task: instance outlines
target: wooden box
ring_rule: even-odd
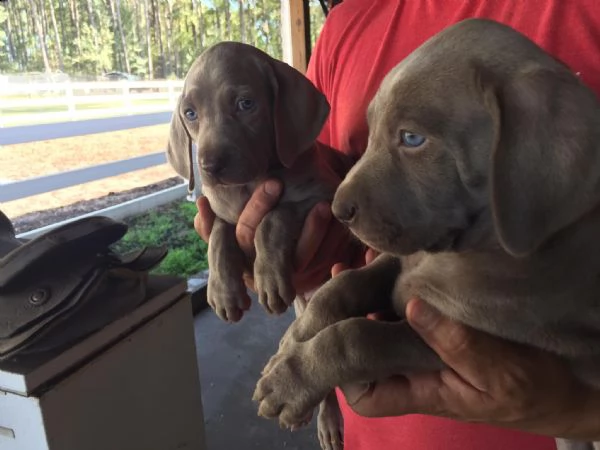
[[[193,326],[192,308],[185,281],[178,278],[150,276],[150,299],[135,310],[61,353],[27,361],[0,364],[0,450],[205,450],[204,423]]]

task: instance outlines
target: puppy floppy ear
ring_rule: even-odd
[[[195,182],[193,167],[194,161],[194,156],[192,152],[192,140],[182,118],[180,109],[181,97],[179,97],[176,107],[171,118],[169,140],[167,146],[167,159],[169,163],[180,176],[188,180],[188,189],[190,193],[194,190]]]
[[[271,82],[274,94],[274,107],[273,114],[276,150],[280,161],[285,167],[291,167],[299,155],[304,151],[308,149],[318,136],[329,114],[330,107],[324,95],[301,73],[287,64],[277,60],[273,59],[269,62],[272,69]]]
[[[511,79],[496,86],[500,119],[498,144],[492,156],[491,186],[493,215],[499,239],[504,248],[514,256],[525,256],[534,252],[551,236],[574,222],[600,203],[600,108],[594,93],[566,70],[550,69],[537,65],[512,75]]]

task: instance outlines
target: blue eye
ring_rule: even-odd
[[[401,141],[404,146],[413,148],[421,146],[426,140],[425,137],[408,131],[402,130],[401,133]]]
[[[242,98],[244,99],[240,99],[237,103],[237,110],[243,112],[248,111],[254,108],[255,103],[252,99]]]
[[[193,121],[197,119],[197,112],[189,108],[185,110],[184,113],[185,116],[188,120]]]

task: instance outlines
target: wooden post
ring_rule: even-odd
[[[305,25],[305,17],[304,0],[282,0],[282,8],[281,12],[282,28],[283,60],[301,72],[305,74],[307,66],[307,59]]]

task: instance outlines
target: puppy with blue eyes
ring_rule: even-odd
[[[195,185],[193,166],[198,163],[203,193],[208,199],[216,217],[209,240],[208,257],[209,265],[208,302],[222,320],[238,322],[250,301],[243,279],[245,269],[253,274],[259,301],[269,313],[281,314],[294,302],[296,294],[292,281],[295,248],[306,216],[317,203],[324,201],[331,203],[336,189],[354,161],[340,153],[314,143],[329,113],[329,104],[323,95],[301,73],[252,46],[233,42],[222,42],[203,52],[192,65],[186,77],[182,93],[172,118],[167,152],[168,160],[178,174],[189,180],[191,189]],[[235,235],[235,228],[241,212],[255,189],[262,182],[273,177],[283,181],[284,189],[280,202],[262,221],[256,231],[254,258],[249,258],[239,249]],[[319,417],[319,434],[324,449],[338,449],[341,444],[339,414],[335,394],[330,393],[328,401],[323,403]],[[295,303],[297,315],[305,299],[303,294]],[[359,247],[358,241],[355,247],[348,246],[343,250],[353,254]]]
[[[600,390],[600,143],[600,100],[570,69],[520,33],[505,25],[484,19],[468,19],[445,29],[413,52],[386,76],[368,108],[369,141],[366,151],[338,188],[331,208],[361,241],[382,253],[373,263],[360,269],[346,271],[325,284],[313,296],[304,313],[289,328],[276,355],[268,363],[254,393],[262,416],[278,419],[282,426],[299,426],[332,387],[364,383],[364,393],[369,392],[369,384],[396,375],[440,371],[447,366],[405,321],[388,322],[365,319],[367,314],[391,308],[402,318],[408,301],[418,297],[451,319],[515,344],[526,354],[529,346],[562,359],[577,381]],[[600,449],[600,444],[558,440],[558,449]],[[546,414],[545,405],[529,405],[532,414]]]

